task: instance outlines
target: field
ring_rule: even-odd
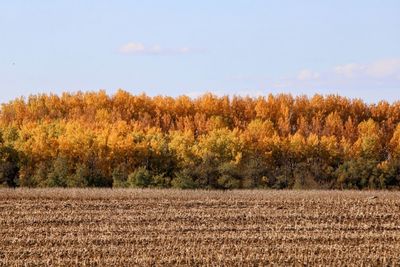
[[[0,266],[30,266],[43,265],[68,266],[72,265],[101,266],[158,266],[162,265],[203,266],[315,265],[325,266],[354,265],[373,265],[400,266],[400,192],[350,191],[193,191],[161,190],[63,189],[1,189],[0,194]]]

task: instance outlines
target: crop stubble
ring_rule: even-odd
[[[206,191],[99,189],[1,189],[0,194],[0,265],[9,266],[61,265],[114,266],[151,265],[155,266],[164,265],[194,266],[199,265],[251,266],[278,265],[375,265],[400,266],[400,192],[314,191]]]

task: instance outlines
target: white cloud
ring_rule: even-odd
[[[379,78],[386,77],[394,75],[400,75],[400,59],[385,59],[383,60],[377,61],[373,63],[366,66],[366,72],[369,76]]]
[[[312,71],[308,69],[304,69],[300,71],[297,76],[297,79],[303,81],[310,80],[314,80],[319,78],[320,76],[321,75],[317,72]]]
[[[347,78],[352,78],[356,76],[367,78],[385,78],[393,76],[397,76],[400,75],[400,59],[392,58],[394,59],[386,59],[380,60],[366,64],[360,64],[352,63],[338,66],[334,67],[334,72],[340,76],[343,76]]]
[[[378,60],[368,63],[350,63],[338,65],[327,69],[321,69],[317,70],[309,69],[301,69],[292,75],[279,77],[275,79],[270,79],[269,86],[280,91],[290,90],[290,92],[294,91],[307,92],[319,92],[340,93],[346,95],[360,96],[367,92],[381,92],[377,94],[383,96],[391,94],[400,88],[400,58],[393,58],[391,59],[384,59]]]
[[[350,64],[339,65],[335,67],[334,68],[334,72],[339,75],[341,75],[345,77],[350,78],[354,77],[360,73],[360,71],[364,70],[365,68],[365,67],[359,64],[353,63],[348,63]]]
[[[192,52],[190,51],[192,50],[187,47],[183,47],[179,49],[179,52],[183,53],[187,53]]]
[[[125,53],[142,53],[146,51],[145,47],[142,43],[138,43],[133,42],[129,43],[128,43],[120,47],[120,52]]]
[[[151,54],[155,55],[168,54],[185,54],[195,51],[187,47],[175,48],[164,48],[158,44],[151,45],[147,46],[142,43],[138,42],[131,42],[121,46],[119,49],[120,52],[126,54]]]

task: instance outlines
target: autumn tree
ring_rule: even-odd
[[[2,105],[0,112],[0,185],[37,187],[54,186],[71,187],[104,186],[124,187],[133,185],[141,187],[216,188],[224,189],[243,188],[394,188],[400,186],[399,172],[400,166],[400,102],[368,104],[359,99],[350,99],[336,95],[292,96],[288,94],[269,95],[257,97],[226,96],[220,97],[210,93],[194,98],[187,97],[149,96],[144,93],[135,95],[120,89],[113,95],[109,95],[104,91],[55,94],[41,94],[18,98]]]

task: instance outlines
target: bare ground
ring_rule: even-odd
[[[400,192],[373,191],[224,191],[134,190],[117,189],[1,189],[0,194],[0,266],[29,266],[44,265],[67,266],[73,265],[102,266],[158,266],[162,265],[197,266],[217,266],[314,265],[329,266],[352,265],[373,265],[400,266]]]

